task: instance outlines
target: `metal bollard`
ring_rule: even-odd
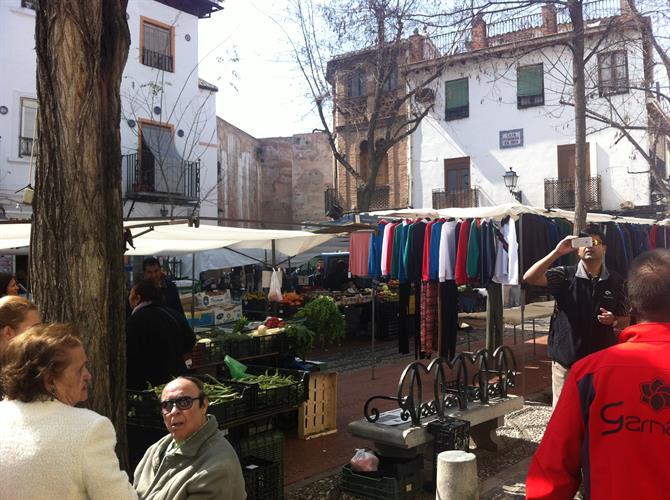
[[[479,488],[477,472],[476,457],[474,454],[458,450],[451,450],[440,453],[437,457],[436,500],[479,500]]]

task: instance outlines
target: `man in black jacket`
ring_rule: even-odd
[[[180,375],[184,374],[186,370],[184,355],[192,350],[196,340],[194,334],[183,315],[163,305],[159,291],[151,281],[145,280],[134,285],[130,292],[129,301],[133,311],[126,324],[127,364],[127,386],[131,389],[143,389],[147,387],[147,382],[154,386],[165,383]]]
[[[623,278],[615,272],[606,268],[604,261],[606,247],[603,233],[596,227],[590,226],[580,233],[580,237],[592,237],[593,246],[573,248],[571,240],[576,237],[569,236],[562,240],[553,251],[532,266],[524,275],[524,282],[533,285],[547,287],[556,300],[555,309],[551,319],[548,346],[548,353],[552,363],[552,380],[553,402],[555,406],[570,368],[574,362],[590,354],[615,344],[617,339],[613,328],[624,329],[629,322]],[[559,258],[577,250],[580,259],[578,265],[550,267]]]
[[[184,311],[176,285],[164,277],[162,271],[159,261],[154,257],[149,257],[143,260],[143,267],[144,279],[150,281],[159,289],[164,305],[184,315]]]

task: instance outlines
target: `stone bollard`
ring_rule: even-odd
[[[474,454],[458,450],[451,450],[440,453],[437,458],[436,500],[479,500],[479,489],[476,460],[476,456]]]

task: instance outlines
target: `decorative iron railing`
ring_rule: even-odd
[[[19,137],[19,157],[30,157],[33,151],[33,145],[34,139],[29,137]]]
[[[372,211],[375,210],[382,210],[390,208],[390,190],[389,186],[376,186],[372,194],[369,205],[368,210]],[[358,198],[360,201],[362,194],[362,189],[358,189]]]
[[[398,384],[397,396],[375,395],[366,401],[363,411],[366,419],[374,423],[379,419],[381,412],[377,407],[378,401],[388,401],[396,403],[400,411],[400,418],[405,421],[411,421],[412,425],[419,425],[422,418],[437,415],[441,420],[445,417],[448,409],[453,408],[466,409],[469,403],[487,404],[490,399],[508,397],[508,389],[515,387],[516,375],[516,362],[512,350],[506,346],[500,346],[492,354],[485,349],[472,353],[463,352],[458,354],[451,360],[440,357],[426,365],[419,361],[415,361],[406,366],[401,375]],[[430,377],[432,388],[429,394],[432,398],[424,398],[422,377]],[[469,367],[475,370],[471,378]]]
[[[197,201],[200,196],[200,160],[194,161],[183,161],[180,171],[172,172],[173,176],[170,183],[161,182],[162,175],[160,167],[150,154],[141,154],[133,153],[122,157],[126,174],[126,198],[156,198],[158,194],[166,198],[190,201]]]
[[[617,16],[622,14],[620,0],[594,0],[596,1],[584,2],[582,5],[584,21],[590,21],[599,19],[603,19]],[[557,11],[557,20],[558,24],[571,24],[570,16],[567,7],[565,7]]]
[[[575,192],[574,179],[549,178],[544,180],[545,208],[575,209]],[[586,187],[586,205],[588,210],[597,210],[601,209],[601,180],[600,176],[596,176],[585,179]]]
[[[153,67],[162,70],[170,72],[174,72],[173,63],[173,58],[172,56],[153,51],[145,48],[143,48],[142,57],[142,64]]]
[[[330,187],[325,190],[324,195],[324,212],[326,216],[331,217],[338,219],[342,214],[344,205],[339,197],[338,193],[337,188]]]
[[[432,193],[432,204],[434,209],[465,207],[479,207],[479,192],[478,188],[474,187],[469,189],[456,191],[447,191],[443,189],[434,189]]]

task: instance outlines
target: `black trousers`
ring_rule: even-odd
[[[441,329],[440,333],[441,337],[441,345],[440,356],[451,359],[455,356],[458,325],[458,292],[455,280],[449,280],[440,283],[439,289],[440,299]]]
[[[404,354],[409,353],[409,335],[410,331],[409,326],[409,318],[408,314],[409,310],[409,302],[411,291],[411,285],[408,283],[401,283],[399,286],[399,318],[398,316],[399,326],[398,343],[399,353]]]

